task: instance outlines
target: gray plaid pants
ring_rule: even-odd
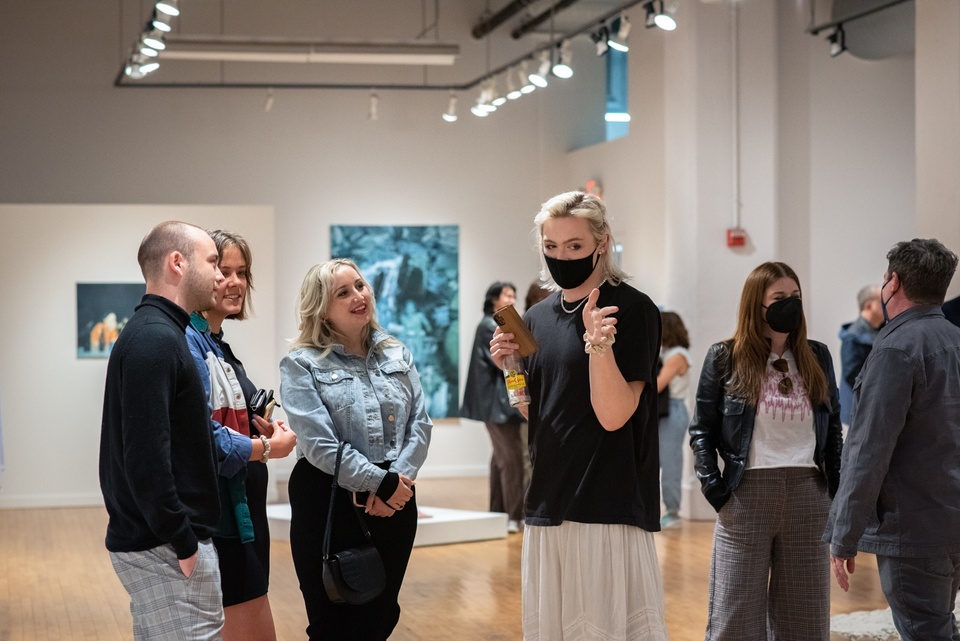
[[[710,573],[709,612],[706,636],[707,641],[829,641],[830,596],[829,549],[821,540],[830,506],[826,482],[819,470],[810,466],[746,470],[740,484],[719,513],[714,535],[714,546]]]
[[[135,552],[110,552],[110,558],[121,582],[131,598],[130,608],[133,619],[134,641],[160,640],[167,641],[220,641],[223,622],[223,612],[218,557],[211,540],[199,542],[197,564],[189,579],[182,574],[176,554],[171,546],[165,545],[148,550]]]

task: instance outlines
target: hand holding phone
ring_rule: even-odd
[[[251,401],[250,408],[252,412],[268,421],[272,421],[272,414],[273,410],[278,404],[274,398],[274,390],[269,390],[259,389],[254,395]]]
[[[523,357],[529,356],[537,351],[538,345],[534,337],[512,304],[503,307],[495,311],[493,315],[493,319],[504,333],[511,333],[514,337],[512,341],[520,346],[516,353]]]

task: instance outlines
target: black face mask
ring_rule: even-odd
[[[887,304],[892,297],[892,296],[885,301],[884,302],[883,295],[883,291],[886,285],[890,283],[893,277],[884,282],[880,290],[880,299],[882,311],[883,318],[885,323],[889,322],[889,319],[887,309]]]
[[[802,323],[803,315],[801,298],[797,297],[790,297],[774,302],[769,306],[765,306],[766,312],[765,318],[771,329],[777,332],[789,334],[799,329]]]
[[[590,255],[580,259],[564,260],[553,258],[543,254],[552,279],[563,289],[574,289],[585,283],[596,267],[594,260],[595,252]]]

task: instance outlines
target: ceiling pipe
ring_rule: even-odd
[[[531,31],[550,18],[554,15],[578,2],[580,0],[559,0],[550,8],[523,23],[512,31],[511,35],[514,39],[518,39]]]
[[[529,5],[538,0],[514,0],[507,5],[495,14],[483,20],[474,26],[471,32],[472,36],[476,39],[481,39]]]

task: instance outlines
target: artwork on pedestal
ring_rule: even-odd
[[[435,419],[458,416],[459,304],[458,272],[459,232],[457,225],[417,226],[357,226],[331,225],[331,257],[353,259],[374,290],[378,320],[381,326],[404,343],[412,352],[424,391],[428,414]]]
[[[133,313],[145,293],[145,283],[77,283],[77,358],[108,358],[120,332]]]

